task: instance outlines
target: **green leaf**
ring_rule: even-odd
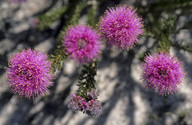
[[[39,27],[38,25],[39,30],[43,30],[47,28],[54,22],[61,17],[66,10],[67,10],[67,6],[62,6],[61,8],[50,11],[45,14],[38,17],[38,18],[40,22]]]
[[[98,7],[97,3],[93,3],[89,9],[88,11],[87,18],[87,22],[91,27],[95,27],[97,22],[98,22],[97,17]]]
[[[173,43],[172,46],[177,48],[180,49],[185,50],[183,51],[191,52],[192,54],[192,44],[187,44],[183,42],[178,42],[180,43]]]

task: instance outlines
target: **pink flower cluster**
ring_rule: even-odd
[[[177,85],[180,84],[181,84],[182,80],[185,76],[185,73],[181,62],[174,57],[172,57],[167,53],[165,54],[162,52],[159,54],[150,55],[145,58],[145,62],[143,65],[143,76],[142,74],[143,79],[146,83],[146,87],[154,89],[158,89],[158,93],[162,95],[165,95],[175,93],[177,89]]]
[[[100,48],[101,50],[101,41],[99,40],[99,36],[96,31],[92,29],[88,26],[73,26],[75,27],[70,27],[66,32],[66,34],[63,38],[63,45],[66,50],[66,52],[71,58],[76,60],[80,63],[88,63],[99,56],[99,53],[101,53]]]
[[[33,51],[30,49],[26,50],[23,50],[19,53],[15,53],[10,57],[9,61],[9,65],[7,69],[7,73],[6,76],[8,80],[8,84],[12,89],[15,93],[17,93],[22,96],[29,97],[27,98],[34,97],[39,94],[45,95],[44,94],[46,91],[47,93],[47,88],[52,85],[51,79],[52,81],[53,77],[53,76],[51,72],[51,62],[47,60],[48,56],[37,51]]]
[[[48,60],[48,56],[39,52],[34,50],[28,49],[12,55],[9,60],[9,65],[6,70],[7,71],[6,75],[8,82],[8,84],[14,92],[19,94],[19,95],[27,97],[27,98],[34,97],[40,94],[43,95],[48,91],[48,87],[52,85],[53,74],[51,72],[51,61]],[[111,8],[105,12],[105,13],[101,18],[98,27],[101,33],[101,37],[106,39],[109,47],[114,46],[117,48],[129,49],[135,45],[138,41],[138,37],[143,34],[143,24],[142,19],[137,15],[136,10],[130,7],[122,6]],[[185,73],[181,62],[174,57],[172,57],[167,53],[160,52],[162,53],[147,56],[145,59],[145,63],[143,63],[143,71],[142,78],[146,83],[147,88],[157,89],[159,94],[164,95],[175,93],[177,89],[177,85],[181,84],[182,80],[185,76]],[[89,63],[98,57],[101,52],[102,47],[99,34],[89,26],[84,26],[79,25],[75,26],[72,26],[67,29],[66,33],[63,37],[63,48],[68,56],[73,59],[82,64]],[[81,111],[85,113],[90,116],[99,116],[102,111],[101,103],[96,99],[99,95],[97,91],[94,89],[90,91],[84,90],[88,93],[84,93],[86,97],[78,95],[73,95],[68,101],[68,108],[75,111]],[[32,19],[28,21],[32,27],[36,28],[40,23],[38,19]],[[9,0],[10,2],[15,3],[19,3],[29,1],[27,0]]]
[[[121,47],[123,50],[124,48],[128,50],[131,47],[136,43],[138,42],[138,36],[142,34],[143,34],[143,26],[142,19],[136,15],[136,10],[134,10],[130,7],[128,8],[125,6],[121,7],[120,5],[120,7],[112,8],[106,11],[103,17],[101,17],[98,27],[99,27],[100,31],[102,34],[103,38],[107,39],[109,47],[113,45],[117,47]]]
[[[96,117],[100,115],[102,111],[101,103],[97,101],[96,100],[97,97],[95,97],[99,95],[98,94],[96,95],[95,96],[96,90],[93,90],[87,93],[88,94],[90,95],[87,97],[93,97],[95,98],[90,98],[86,100],[88,102],[85,102],[85,98],[84,100],[82,97],[75,95],[74,95],[69,99],[68,104],[68,108],[75,111],[82,111],[86,113],[87,115],[91,116]]]

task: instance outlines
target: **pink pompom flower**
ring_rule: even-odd
[[[7,71],[6,75],[8,82],[8,84],[14,92],[20,94],[18,95],[24,96],[30,98],[30,97],[34,97],[40,94],[43,95],[44,95],[46,91],[47,93],[48,87],[52,85],[53,74],[51,72],[51,63],[48,59],[47,61],[48,56],[45,54],[43,54],[34,50],[29,49],[27,50],[23,50],[19,53],[14,53],[9,59],[9,65],[6,70]]]
[[[130,7],[127,8],[126,6],[118,6],[120,7],[111,8],[105,12],[105,13],[101,18],[98,26],[102,35],[103,38],[107,39],[108,43],[108,45],[111,47],[113,45],[116,47],[121,47],[123,50],[124,48],[128,50],[130,48],[136,43],[138,42],[138,36],[143,34],[143,25],[142,20],[136,13],[136,9],[134,10]]]
[[[167,53],[163,54],[165,53],[162,52],[159,54],[150,55],[145,58],[145,62],[143,65],[143,72],[142,77],[146,84],[145,86],[148,88],[157,89],[159,94],[161,95],[165,95],[175,93],[177,89],[177,85],[181,84],[182,80],[185,76],[185,73],[181,62],[174,57],[172,57]]]
[[[80,26],[75,26],[71,27],[66,31],[66,35],[62,38],[64,38],[63,43],[64,48],[66,49],[66,53],[73,59],[74,59],[80,63],[85,64],[83,63],[88,63],[93,60],[93,59],[98,57],[100,52],[101,47],[101,43],[99,39],[99,36],[96,31],[92,29],[88,26],[82,26],[78,25]]]

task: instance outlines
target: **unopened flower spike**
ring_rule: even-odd
[[[159,94],[162,95],[172,94],[176,92],[177,90],[177,86],[182,83],[182,81],[185,76],[185,74],[184,69],[181,62],[175,57],[172,57],[167,53],[160,52],[162,53],[157,53],[153,55],[149,55],[145,57],[145,63],[143,63],[143,71],[142,78],[146,83],[145,87],[153,89],[157,89]]]
[[[121,6],[117,6],[119,7],[109,8],[109,10],[106,10],[105,14],[102,16],[98,25],[99,29],[102,34],[102,37],[106,39],[109,47],[114,46],[118,48],[119,47],[123,49],[127,49],[127,50],[133,46],[134,46],[134,44],[138,42],[138,36],[143,34],[143,25],[142,18],[139,17],[136,12],[136,9],[132,9],[132,7]]]
[[[72,96],[68,101],[68,108],[74,111],[81,111],[92,117],[97,117],[101,114],[102,110],[102,108],[101,103],[97,100],[96,99],[98,95],[98,92],[94,89],[93,89],[89,92],[87,92],[87,97],[85,97],[85,100],[83,97],[76,95],[72,95]]]
[[[6,83],[10,86],[14,93],[18,93],[19,95],[27,97],[27,98],[34,97],[40,94],[43,95],[47,92],[48,92],[48,87],[49,87],[53,84],[52,79],[53,79],[53,75],[51,72],[51,61],[47,60],[48,59],[48,55],[42,53],[35,50],[27,49],[29,50],[22,50],[22,51],[18,53],[14,53],[9,59],[9,65],[6,69],[6,75],[8,82]]]
[[[68,108],[74,111],[81,111],[85,108],[86,104],[84,101],[85,100],[81,97],[76,95],[73,95],[68,101]]]

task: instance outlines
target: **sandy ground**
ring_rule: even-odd
[[[98,66],[98,70],[96,78],[97,82],[97,86],[100,93],[99,99],[102,103],[103,111],[101,115],[97,118],[91,118],[81,112],[73,112],[69,110],[66,105],[66,101],[77,89],[77,81],[80,65],[71,60],[66,61],[61,71],[57,72],[54,85],[50,89],[50,93],[43,97],[40,96],[34,99],[26,99],[13,94],[10,89],[6,84],[5,73],[4,67],[7,66],[8,57],[15,51],[24,48],[31,47],[41,51],[42,52],[50,52],[56,40],[54,37],[54,28],[47,31],[42,32],[30,27],[28,20],[34,15],[48,7],[51,3],[51,1],[47,2],[47,0],[30,0],[30,2],[20,5],[10,4],[5,0],[1,0],[0,3],[0,81],[0,124],[3,125],[192,125],[192,81],[192,54],[184,51],[171,48],[171,55],[175,55],[184,62],[185,69],[188,74],[187,77],[182,84],[178,87],[178,91],[176,94],[167,96],[160,96],[155,92],[144,88],[144,84],[141,78],[141,63],[138,58],[141,53],[151,46],[153,39],[140,38],[140,44],[145,43],[142,47],[138,47],[127,52],[126,51],[105,49],[100,59]],[[191,43],[191,30],[183,30],[173,39],[180,40],[184,40]],[[59,1],[55,6],[55,8],[60,6]],[[115,3],[107,3],[111,5]],[[126,4],[126,1],[121,2]]]

